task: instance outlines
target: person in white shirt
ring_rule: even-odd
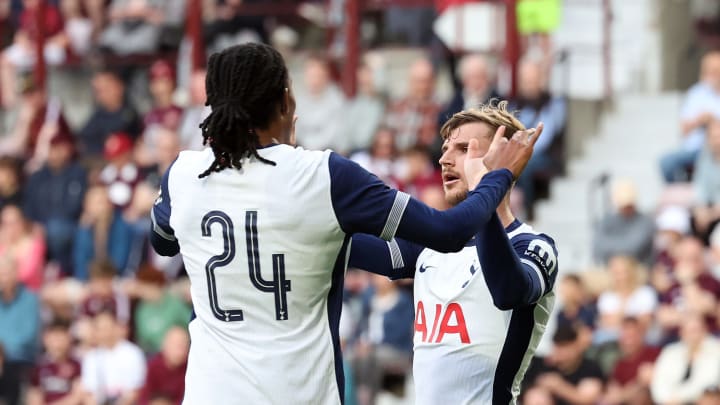
[[[708,333],[704,318],[696,314],[686,314],[681,325],[681,340],[665,347],[661,352],[655,364],[651,385],[652,398],[655,403],[664,404],[691,403],[699,399],[706,389],[717,386],[720,376],[720,341]]]
[[[136,403],[140,390],[144,384],[146,372],[146,361],[140,348],[122,337],[123,333],[114,316],[111,312],[103,312],[95,316],[93,321],[94,337],[98,346],[85,354],[82,363],[81,383],[88,403],[123,405],[131,405]]]

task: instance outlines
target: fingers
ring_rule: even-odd
[[[478,140],[473,138],[469,140],[468,147],[467,157],[470,158],[478,158],[482,157],[482,155],[479,148],[479,142]]]
[[[504,139],[505,130],[506,132],[506,127],[504,126],[500,126],[496,131],[496,132],[493,138],[491,147],[499,143],[502,143],[505,138]]]
[[[544,123],[540,122],[535,130],[535,131],[529,139],[530,145],[534,146],[537,141],[542,133],[544,128]]]

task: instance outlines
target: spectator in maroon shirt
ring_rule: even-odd
[[[173,96],[175,89],[175,73],[171,65],[167,62],[163,60],[159,60],[151,65],[149,72],[150,86],[150,90],[153,100],[153,108],[144,116],[144,122],[146,129],[156,125],[172,130],[177,130],[179,125],[182,113],[182,109],[173,103]]]
[[[677,336],[678,326],[687,312],[696,312],[704,315],[710,331],[717,331],[716,304],[720,298],[720,282],[709,272],[705,257],[704,247],[699,239],[688,235],[680,241],[674,251],[675,266],[672,274],[668,275],[668,280],[662,281],[670,287],[658,286],[658,278],[656,274],[653,281],[657,290],[661,292],[659,297],[661,304],[657,314],[657,319],[664,332],[666,340],[671,340]]]
[[[43,335],[43,343],[45,350],[45,354],[32,371],[30,381],[30,387],[27,393],[27,405],[59,404],[68,405],[80,404],[82,399],[82,393],[79,386],[79,381],[81,373],[81,365],[71,357],[72,340],[69,330],[69,324],[63,321],[55,321],[47,326]]]
[[[603,403],[609,405],[631,404],[644,405],[642,404],[652,405],[649,389],[652,375],[652,367],[660,352],[660,348],[649,346],[644,343],[645,330],[641,322],[637,318],[629,317],[623,320],[618,341],[621,352],[621,357],[615,364],[605,396]]]
[[[189,340],[187,332],[183,328],[175,327],[167,331],[164,339],[161,352],[149,360],[148,371],[145,384],[141,391],[140,400],[140,405],[152,405],[164,399],[174,404],[181,404],[184,394],[185,373],[187,365],[187,359],[189,348]]]

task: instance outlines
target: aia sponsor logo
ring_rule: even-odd
[[[433,322],[428,324],[428,319],[426,315],[425,306],[422,300],[418,300],[416,308],[415,324],[414,325],[415,335],[420,337],[421,342],[426,343],[441,343],[452,335],[456,335],[462,344],[467,344],[471,343],[466,326],[465,317],[461,305],[457,303],[450,303],[445,306],[441,304],[435,304],[434,318],[429,320]]]

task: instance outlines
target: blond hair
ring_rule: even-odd
[[[452,131],[466,124],[479,122],[484,123],[491,127],[493,133],[501,126],[506,126],[505,137],[509,138],[517,131],[525,130],[526,128],[507,108],[509,103],[503,99],[503,101],[491,100],[491,101],[476,108],[471,108],[457,113],[447,120],[440,130],[440,134],[443,140],[447,139]]]

